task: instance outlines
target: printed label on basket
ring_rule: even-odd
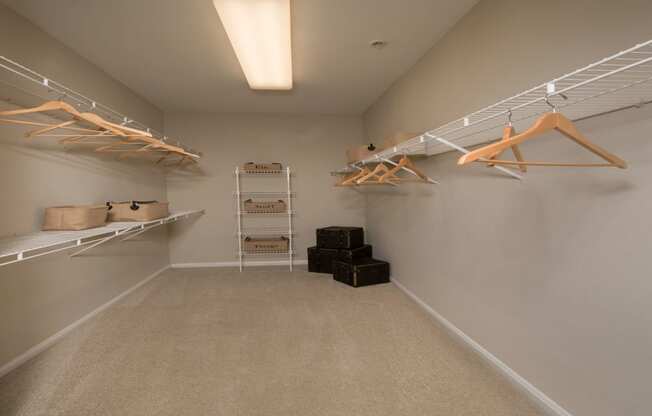
[[[244,208],[246,212],[251,213],[282,213],[287,211],[286,203],[282,200],[270,201],[254,201],[250,199],[245,201],[244,202]]]
[[[248,253],[284,253],[289,251],[289,239],[284,237],[276,238],[258,238],[246,237],[244,240],[244,250]]]
[[[282,163],[262,163],[248,162],[243,165],[243,170],[248,173],[279,173],[282,169]]]

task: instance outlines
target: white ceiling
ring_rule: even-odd
[[[292,5],[294,90],[287,92],[263,92],[250,90],[216,12],[210,0],[1,0],[7,5],[144,97],[164,111],[176,111],[359,114],[368,108],[387,88],[405,72],[475,4],[478,0],[294,0]],[[382,50],[371,49],[369,42],[376,39],[386,40],[389,44]]]

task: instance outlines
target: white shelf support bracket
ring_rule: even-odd
[[[556,91],[556,86],[554,82],[550,82],[546,84],[546,93],[549,95],[554,94]]]
[[[141,225],[139,228],[140,230],[136,232],[129,235],[121,240],[122,241],[128,241],[134,238],[139,235],[143,234],[151,229],[155,228],[163,224],[159,223],[152,226],[146,227],[144,226],[146,225]]]
[[[415,176],[419,176],[414,171],[402,165],[401,169]],[[381,158],[383,161],[394,166],[398,166],[398,163],[392,161],[386,158]],[[430,183],[439,185],[440,183],[437,181],[429,177],[427,177],[428,182]]]
[[[433,136],[428,133],[425,134],[437,141],[458,151],[464,154],[470,153],[466,148],[462,147],[442,138]],[[517,179],[522,179],[522,176],[511,170],[500,166],[492,166],[495,168]]]
[[[116,231],[111,235],[107,237],[101,239],[80,250],[70,254],[70,257],[76,257],[85,252],[89,250],[105,243],[131,231],[131,229],[126,229],[128,230],[122,231],[124,232]]]

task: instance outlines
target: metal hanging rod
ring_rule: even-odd
[[[650,40],[515,95],[438,127],[348,166],[346,170],[404,154],[425,153],[432,155],[445,152],[453,149],[463,153],[469,152],[466,147],[494,140],[500,136],[502,128],[508,121],[519,128],[526,128],[533,118],[550,111],[563,111],[568,118],[575,120],[581,120],[630,108],[639,107],[652,100],[652,40]],[[500,166],[493,167],[520,179],[520,174]]]
[[[59,95],[59,99],[63,100],[67,99],[73,102],[76,106],[98,114],[109,121],[148,132],[163,142],[176,145],[195,157],[200,158],[201,153],[184,145],[177,141],[171,141],[163,133],[149,127],[117,111],[86,96],[27,67],[4,56],[0,56],[0,68],[1,68],[45,89],[50,93],[55,93]],[[35,95],[26,90],[6,82],[1,82],[5,85],[9,85],[27,94]]]

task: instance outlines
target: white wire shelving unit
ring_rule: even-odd
[[[43,100],[58,100],[65,101],[81,111],[92,112],[111,122],[148,132],[155,138],[165,143],[178,146],[190,154],[195,158],[199,159],[203,154],[175,140],[170,139],[162,133],[111,108],[38,72],[4,56],[0,56],[0,99],[22,107],[31,107],[41,104]]]
[[[0,238],[0,266],[4,266],[67,250],[78,249],[69,256],[75,257],[95,247],[113,240],[119,240],[124,241],[129,240],[152,229],[197,215],[203,214],[205,210],[189,210],[173,213],[164,218],[150,221],[116,222],[111,222],[104,226],[80,231],[44,231],[18,236]]]
[[[288,165],[285,169],[263,173],[244,172],[240,167],[236,167],[234,173],[236,189],[234,193],[235,201],[237,230],[235,234],[237,241],[237,256],[239,260],[239,270],[242,272],[246,263],[246,257],[287,257],[290,271],[293,271],[294,247],[294,238],[293,217],[297,214],[293,209],[293,200],[296,196],[292,189],[292,180],[293,172]],[[269,237],[271,236],[284,237],[288,239],[288,251],[282,251],[246,252],[243,246],[244,238],[249,237]],[[245,198],[283,198],[286,202],[287,211],[279,213],[246,212],[243,208]],[[251,191],[242,189],[242,181],[244,177],[277,179],[285,181],[286,191]],[[276,218],[274,225],[243,225],[247,218],[256,218],[260,220],[267,218]],[[285,226],[278,225],[278,218],[288,218]]]
[[[503,100],[434,129],[427,131],[396,146],[384,150],[370,157],[347,166],[341,173],[359,169],[366,164],[387,161],[396,156],[402,155],[421,154],[433,155],[446,152],[453,149],[463,153],[470,152],[465,147],[487,142],[499,138],[503,127],[510,120],[517,130],[526,129],[537,116],[555,109],[561,112],[570,119],[580,120],[630,108],[639,107],[652,102],[652,40],[645,42]],[[520,179],[522,175],[510,169],[497,165],[493,167],[513,177]]]

